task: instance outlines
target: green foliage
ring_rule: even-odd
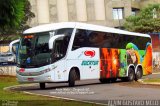
[[[147,33],[156,32],[160,32],[160,4],[151,4],[149,5],[147,6],[149,7],[144,8],[140,11],[138,15],[134,16],[130,16],[126,18],[126,20],[124,24],[125,29],[129,30],[130,31],[136,32]]]
[[[31,13],[31,5],[29,1],[27,0],[25,1],[24,12],[25,14],[23,19],[21,23],[21,27],[20,25],[19,31],[21,32],[29,28],[31,27],[26,23],[29,21],[36,16],[35,15],[32,11]]]
[[[0,14],[0,28],[4,30],[4,29],[9,28],[14,28],[19,27],[20,24],[22,19],[23,19],[24,15],[24,2],[25,4],[24,0],[0,0],[0,11],[1,9]]]
[[[31,20],[31,18],[35,17],[34,13],[33,13],[30,11],[31,7],[30,2],[27,0],[0,0],[0,42],[3,42],[5,40],[10,40],[17,39],[19,34],[24,30],[30,27],[27,25],[27,21]]]

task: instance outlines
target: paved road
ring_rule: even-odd
[[[143,77],[143,79],[147,78],[152,79],[156,78],[160,78],[160,72],[158,73],[154,73]]]
[[[158,86],[154,87],[143,85],[137,82],[119,82],[121,81],[114,83],[102,84],[97,80],[88,80],[84,81],[81,81],[76,83],[77,86],[72,88],[69,88],[67,83],[55,83],[47,84],[47,88],[44,90],[39,89],[39,85],[37,84],[36,84],[32,86],[17,88],[15,89],[21,91],[25,91],[38,94],[42,94],[52,96],[56,96],[66,98],[74,99],[78,100],[82,101],[81,100],[93,102],[102,103],[104,103],[105,104],[109,102],[106,100],[160,100],[160,87]],[[132,86],[132,85],[136,85],[137,86]]]

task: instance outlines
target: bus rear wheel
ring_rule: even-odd
[[[107,78],[103,79],[99,79],[100,82],[103,83],[110,83],[110,79],[105,79]]]
[[[76,76],[76,71],[73,67],[73,69],[71,69],[69,76],[69,81],[68,79],[69,87],[74,87],[75,86]]]
[[[40,87],[40,89],[45,89],[45,83],[39,83]]]
[[[136,81],[139,79],[141,79],[143,74],[142,73],[142,69],[139,67],[138,66],[135,78],[135,82]]]

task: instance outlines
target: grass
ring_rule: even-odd
[[[53,98],[41,96],[37,96],[33,95],[25,94],[24,93],[19,91],[20,92],[16,91],[18,92],[12,91],[4,91],[3,88],[10,86],[17,85],[18,85],[18,84],[15,77],[7,76],[0,76],[0,105],[8,106],[12,105],[13,106],[76,106],[74,105],[79,106],[97,106],[99,105],[88,103],[78,102],[69,100],[65,100]]]
[[[142,81],[151,83],[153,82],[154,83],[160,83],[160,78],[156,78],[158,79],[145,79]]]

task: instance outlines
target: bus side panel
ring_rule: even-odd
[[[119,51],[120,53],[119,54],[120,54],[120,69],[119,70],[121,70],[119,71],[119,76],[118,77],[126,77],[127,74],[127,69],[129,64],[127,62],[131,60],[129,58],[127,58],[127,55],[126,55],[126,49],[119,49]],[[128,60],[127,60],[128,59]]]
[[[83,47],[84,48],[79,48],[75,50],[71,51],[67,54],[69,54],[67,57],[67,69],[69,72],[72,67],[77,67],[79,69],[80,73],[80,78],[81,80],[90,79],[99,79],[100,77],[99,59],[100,58],[99,55],[99,48]]]
[[[143,75],[147,75],[152,73],[152,67],[153,69],[152,64],[152,48],[151,44],[147,44],[146,48],[146,52],[144,56],[142,64],[143,68]]]
[[[127,62],[128,66],[131,64],[133,64],[136,69],[137,69],[136,67],[138,66],[136,65],[141,65],[143,70],[143,75],[147,75],[152,73],[152,48],[151,43],[147,43],[146,46],[147,47],[143,49],[145,50],[139,50],[137,45],[136,45],[133,43],[128,43],[126,47],[128,47],[126,51],[127,58]],[[136,72],[137,70],[135,70],[135,71]]]
[[[120,53],[118,49],[111,49],[105,48],[101,48],[100,51],[100,67],[101,71],[100,76],[101,79],[106,78],[114,78],[118,77],[119,73],[120,65],[120,60],[119,62],[120,58],[119,60],[120,56]]]

